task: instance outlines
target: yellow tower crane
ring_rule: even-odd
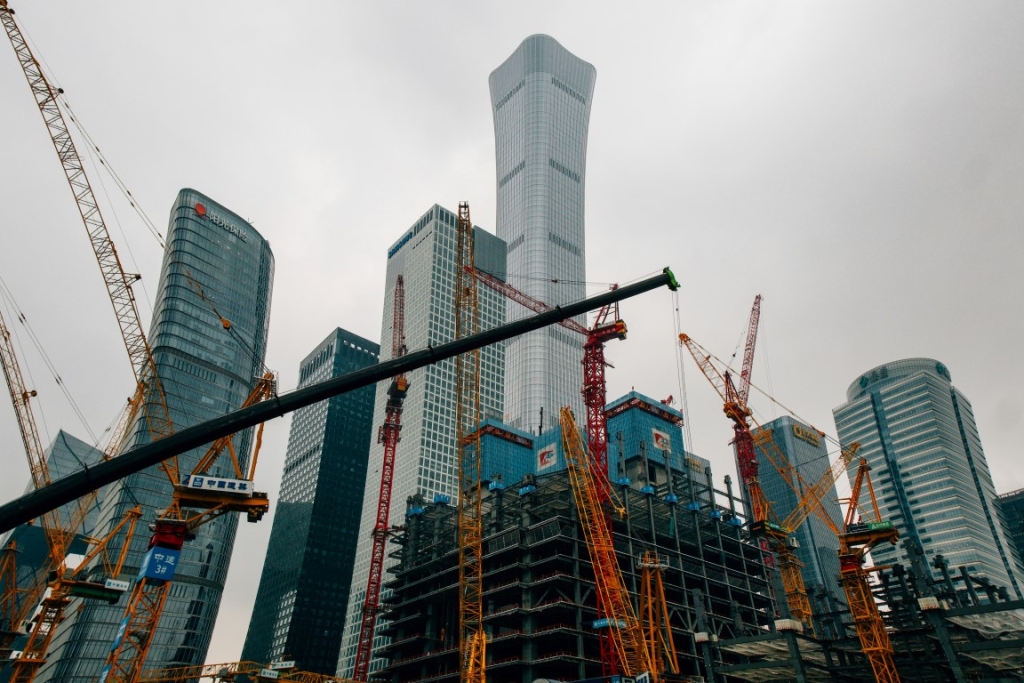
[[[11,643],[30,612],[42,601],[38,616],[34,618],[28,640],[21,654],[14,660],[11,681],[25,683],[31,681],[43,663],[56,627],[62,619],[64,611],[74,597],[98,598],[116,602],[129,585],[118,578],[127,556],[128,543],[124,545],[118,558],[113,561],[104,553],[109,540],[126,527],[129,542],[142,509],[135,505],[105,537],[85,539],[94,547],[75,568],[67,567],[68,552],[96,498],[96,492],[76,501],[69,519],[63,520],[59,509],[43,514],[40,520],[48,548],[47,571],[53,578],[48,581],[40,581],[27,588],[19,598],[12,554],[4,563],[11,563],[9,578],[5,580],[3,602],[8,609],[9,627],[4,631],[0,648],[9,653]],[[26,387],[6,323],[0,314],[0,361],[15,411],[34,486],[38,489],[51,484],[50,473],[30,403],[36,392]],[[104,574],[103,580],[86,579],[87,568],[93,559],[102,559]]]
[[[656,676],[660,680],[667,670],[672,674],[679,674],[678,657],[671,631],[669,611],[663,584],[663,571],[669,567],[654,551],[646,551],[638,566],[641,571],[640,615]]]
[[[481,352],[479,348],[456,356],[456,450],[458,459],[459,627],[460,683],[485,683],[486,655],[486,634],[483,627],[482,609],[482,503],[480,487],[481,469],[479,428],[481,419],[480,386]],[[476,278],[471,274],[475,271],[473,229],[468,202],[460,202],[458,211],[455,301],[455,339],[479,333],[479,312]]]

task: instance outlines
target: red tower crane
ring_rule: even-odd
[[[587,450],[591,469],[595,473],[593,494],[601,508],[612,498],[608,474],[607,447],[606,388],[604,344],[612,339],[626,339],[627,325],[620,319],[618,302],[599,310],[593,326],[589,329],[571,318],[559,323],[566,328],[585,335],[583,364],[583,394],[587,415],[588,446]],[[536,313],[552,310],[550,305],[529,296],[507,283],[479,270],[472,270],[473,275],[485,285]],[[610,626],[601,632],[600,643],[602,669],[606,676],[618,675],[621,669],[620,648],[616,647],[611,631],[615,626]],[[597,609],[599,619],[610,623],[605,605],[599,592]],[[610,521],[606,514],[603,519],[610,534]]]
[[[367,681],[372,651],[372,644],[378,612],[386,542],[389,529],[389,518],[396,448],[400,439],[401,417],[404,402],[409,386],[405,373],[394,377],[389,388],[384,424],[379,428],[378,443],[384,444],[384,451],[375,526],[373,530],[373,545],[353,674],[353,678],[358,681]],[[392,358],[398,358],[406,353],[404,334],[404,279],[400,274],[395,282],[392,336]]]
[[[728,372],[724,373],[725,385],[725,397],[724,412],[733,421],[734,437],[738,472],[742,485],[749,493],[752,516],[756,519],[764,519],[765,512],[761,507],[763,503],[763,496],[757,483],[758,471],[757,457],[753,440],[750,436],[749,429],[750,410],[747,406],[760,313],[761,295],[756,295],[750,315],[738,388],[734,385],[731,376]]]

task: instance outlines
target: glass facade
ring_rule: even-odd
[[[172,208],[149,342],[163,385],[172,423],[178,430],[240,408],[264,366],[274,262],[268,243],[244,219],[195,190],[181,190]],[[237,515],[225,515],[197,529],[196,538],[186,543],[144,668],[203,663],[208,649],[224,585],[238,521]],[[80,609],[69,609],[50,649],[50,655],[36,681],[96,681],[122,617],[127,597],[115,606],[85,602]],[[144,511],[121,578],[134,580],[149,539],[145,529],[170,502],[171,486],[165,474],[155,466],[119,481],[106,492],[97,528],[99,532],[112,528],[129,508],[140,502]],[[235,445],[241,460],[247,462],[252,448],[252,430],[236,435]],[[205,450],[205,446],[178,457],[183,472],[189,470]],[[151,439],[142,420],[135,427],[129,443],[137,446]],[[215,465],[208,474],[234,478],[230,465]],[[111,551],[117,553],[126,541],[123,535],[111,540]],[[229,331],[222,326],[221,316],[232,323]]]
[[[1009,590],[1011,596],[1021,597],[1021,578],[1016,575],[1004,530],[999,521],[996,494],[969,400],[951,384],[951,374],[943,364],[931,359],[917,358],[892,362],[870,370],[849,387],[846,403],[832,410],[841,443],[860,442],[860,455],[867,459],[883,519],[894,522],[902,537],[918,540],[929,562],[940,553],[954,568],[963,566]],[[872,554],[876,564],[909,563],[902,545],[875,548]],[[852,480],[855,469],[849,471]]]
[[[455,332],[454,291],[456,276],[457,215],[436,204],[413,224],[389,250],[380,348],[391,350],[395,281],[402,274],[404,282],[404,331],[407,349],[414,351],[453,340]],[[403,407],[401,436],[396,453],[390,522],[396,526],[405,523],[404,499],[417,493],[429,500],[441,493],[456,502],[458,491],[457,471],[458,465],[455,443],[456,390],[455,358],[408,373],[410,385]],[[348,612],[338,665],[339,676],[350,676],[353,667],[368,574],[383,457],[383,444],[371,443],[354,571],[348,601]],[[481,349],[480,399],[484,419],[503,415],[505,345],[493,344]],[[505,271],[505,242],[475,226],[474,231],[474,256],[477,268],[493,273]],[[480,330],[491,329],[504,323],[506,310],[504,297],[480,284],[478,290]],[[383,424],[389,380],[378,385],[373,421],[374,429]],[[380,660],[371,661],[371,673],[380,667]],[[381,636],[376,637],[375,646],[384,643]],[[387,590],[383,590],[380,601],[386,601]]]
[[[495,137],[497,202],[497,235],[508,244],[507,281],[522,292],[553,306],[585,298],[585,257],[584,212],[587,136],[596,70],[544,34],[529,36],[489,78]],[[581,394],[583,337],[552,326],[507,341],[506,424],[533,434],[555,424],[560,407],[570,406],[578,416],[584,414]],[[508,309],[509,322],[531,315],[527,309],[513,302]]]
[[[279,499],[274,509],[274,521],[257,595],[241,659],[263,663],[282,659],[285,654],[304,671],[332,675],[336,668],[349,591],[366,478],[376,386],[367,386],[300,410],[293,415]],[[379,345],[339,328],[334,331],[301,362],[299,369],[299,388],[378,364]]]
[[[837,600],[845,604],[845,592],[838,587],[839,567],[838,555],[839,543],[837,536],[816,514],[812,514],[791,534],[799,544],[795,554],[803,564],[802,576],[809,595],[817,586],[822,586]],[[773,441],[806,484],[814,486],[832,465],[825,440],[817,430],[788,416],[784,416],[763,425],[764,430],[771,432]],[[777,471],[762,449],[756,448],[758,464],[758,479],[778,519],[783,521],[796,507],[806,491],[792,472],[784,474]],[[823,501],[827,512],[837,528],[842,528],[843,514],[834,485]]]

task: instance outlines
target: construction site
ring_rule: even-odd
[[[275,377],[253,353],[252,386],[233,386],[232,409],[176,431],[165,385],[169,373],[153,356],[126,273],[102,218],[54,91],[21,34],[6,0],[0,0],[0,15],[47,126],[104,276],[136,380],[135,392],[98,463],[68,477],[52,476],[9,328],[0,316],[0,356],[32,477],[32,491],[3,509],[5,530],[17,528],[0,559],[0,680],[31,683],[45,670],[48,681],[79,680],[78,661],[86,656],[103,661],[99,683],[151,683],[198,680],[413,683],[724,683],[728,681],[820,683],[1006,683],[1024,680],[1024,601],[967,567],[932,558],[881,514],[866,460],[858,456],[859,444],[835,444],[834,461],[815,481],[805,481],[748,407],[760,307],[757,296],[747,326],[741,368],[737,374],[686,334],[678,334],[680,358],[688,352],[721,402],[731,426],[738,478],[717,484],[709,462],[687,450],[683,412],[635,391],[608,401],[604,343],[627,338],[618,301],[655,289],[680,287],[671,271],[567,305],[550,307],[476,267],[469,204],[461,201],[454,229],[453,338],[421,350],[406,348],[404,274],[394,282],[390,356],[372,368],[281,395]],[[387,388],[385,419],[374,428],[382,448],[370,557],[354,667],[345,678],[302,671],[302,661],[237,662],[162,668],[146,665],[151,652],[185,661],[209,643],[175,645],[169,631],[200,628],[207,573],[188,574],[220,541],[220,517],[258,522],[272,509],[268,493],[253,488],[264,421],[376,382]],[[554,425],[533,434],[485,416],[481,408],[481,347],[558,323],[583,350],[579,383],[585,415],[561,407]],[[400,524],[393,524],[394,477],[410,371],[454,358],[452,439],[458,496],[406,496]],[[820,584],[806,586],[794,533],[812,517],[835,538],[839,572]],[[153,477],[152,500],[109,503],[104,533],[90,536],[80,532],[101,488],[145,471]],[[481,331],[478,286],[490,287],[534,316]],[[242,327],[225,319],[208,293],[186,271],[177,282],[225,338],[237,341]],[[797,505],[782,511],[762,490],[765,462],[792,487]],[[910,563],[873,566],[871,550],[883,544],[903,544]],[[839,520],[825,507],[845,474],[852,486]],[[100,614],[102,639],[84,638],[74,624]],[[175,205],[196,220],[210,220],[206,204]],[[216,218],[224,232],[248,243],[241,229]]]

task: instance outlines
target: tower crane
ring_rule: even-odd
[[[658,676],[662,676],[668,667],[670,674],[679,674],[678,658],[671,632],[668,604],[665,596],[662,575],[668,565],[654,551],[646,551],[638,566],[641,571],[640,617],[654,668]]]
[[[243,467],[233,445],[233,434],[216,439],[191,471],[174,485],[170,505],[155,521],[147,551],[141,563],[140,576],[133,588],[118,631],[100,678],[108,683],[133,683],[137,681],[156,632],[159,619],[168,596],[182,548],[200,526],[227,513],[244,512],[249,522],[258,522],[269,509],[269,500],[266,493],[254,491],[253,484],[262,439],[263,423],[257,429],[253,455],[247,469]],[[276,394],[276,382],[273,373],[266,372],[257,382],[242,407],[249,407]],[[210,477],[207,473],[226,451],[229,456],[235,478]]]
[[[893,648],[883,620],[875,603],[868,580],[870,570],[864,567],[865,557],[872,548],[884,541],[894,545],[898,538],[898,533],[892,522],[882,520],[869,472],[870,468],[865,458],[861,458],[853,486],[842,530],[834,529],[839,539],[840,583],[844,589],[862,649],[871,666],[877,683],[899,683],[900,679],[895,666]],[[863,517],[858,517],[858,511],[864,511],[859,502],[865,483],[871,506],[869,521],[865,522]]]
[[[641,624],[635,612],[616,557],[611,531],[606,519],[604,506],[600,503],[601,471],[594,471],[593,461],[585,452],[582,439],[570,409],[564,406],[560,412],[563,447],[574,498],[587,546],[589,550],[600,603],[604,606],[611,642],[617,653],[617,660],[626,676],[634,676],[650,671],[653,682],[658,683],[659,677]]]
[[[800,501],[782,523],[768,519],[755,520],[751,525],[752,533],[762,533],[773,542],[773,548],[780,557],[780,568],[791,612],[806,625],[810,622],[810,609],[799,568],[800,564],[789,545],[789,535],[813,513],[839,538],[840,582],[844,589],[863,652],[868,659],[878,683],[899,683],[893,659],[893,650],[883,621],[872,596],[868,578],[870,571],[862,567],[865,557],[872,547],[882,542],[896,543],[898,533],[891,522],[881,520],[866,461],[862,458],[859,465],[843,527],[839,527],[824,505],[825,497],[835,484],[838,477],[853,461],[859,449],[859,443],[854,442],[841,449],[841,453],[819,480],[812,485],[807,483],[774,441],[770,431],[763,428],[750,418],[759,429],[757,434],[750,433],[752,441],[797,495]],[[696,359],[710,381],[718,387],[714,377],[722,377],[711,363],[711,356],[687,335],[683,334],[679,338]],[[872,505],[873,522],[854,523],[865,482]]]
[[[373,543],[353,674],[353,679],[366,682],[372,653],[372,645],[378,612],[386,542],[390,527],[389,519],[396,451],[400,436],[403,403],[409,388],[407,376],[403,373],[392,379],[388,392],[384,423],[379,429],[377,442],[383,444],[384,448],[377,510],[373,532]],[[404,277],[398,274],[393,292],[392,359],[405,355],[406,349],[404,334]]]
[[[711,362],[711,356],[687,334],[679,334],[680,341],[692,355],[705,377],[712,385],[724,403],[724,412],[733,424],[737,454],[738,468],[746,473],[744,484],[747,489],[751,503],[751,530],[759,532],[763,550],[769,550],[762,544],[767,539],[779,560],[779,569],[790,612],[808,630],[813,628],[811,609],[801,571],[802,564],[789,545],[789,534],[782,531],[782,527],[760,485],[757,475],[755,443],[750,427],[751,413],[745,402],[739,402],[740,393],[734,388],[729,372],[721,373]],[[753,346],[748,344],[749,351],[745,353],[744,360],[752,356]],[[770,552],[765,561],[772,565]],[[755,302],[755,311],[758,311],[759,297]],[[749,375],[746,384],[749,392]]]
[[[478,348],[456,356],[456,451],[458,455],[459,498],[457,511],[459,551],[459,643],[461,683],[486,683],[486,634],[483,627],[482,582],[482,509],[480,439],[479,427],[481,419],[480,384],[481,354]],[[476,281],[471,273],[475,270],[473,229],[468,202],[460,201],[458,211],[455,298],[455,340],[479,333],[479,310]]]
[[[607,341],[626,338],[627,331],[626,324],[620,319],[618,303],[599,309],[593,326],[588,328],[572,318],[559,322],[563,327],[584,335],[583,378],[582,392],[587,413],[588,453],[594,471],[600,473],[600,481],[604,484],[594,489],[601,505],[609,502],[611,489],[608,483],[606,398],[606,386],[604,345]],[[524,293],[508,283],[480,270],[472,270],[473,275],[481,282],[493,290],[537,313],[552,310],[551,306]],[[612,645],[609,632],[605,628],[601,633],[600,641],[601,659],[604,675],[609,676],[619,674],[618,650]],[[599,593],[598,608],[599,621],[606,617]],[[605,515],[604,522],[610,528],[610,522]]]
[[[132,286],[142,276],[126,274],[104,220],[82,162],[56,98],[64,91],[53,87],[43,73],[14,19],[14,10],[9,7],[8,0],[0,0],[0,17],[43,119],[73,195],[103,277],[136,379],[136,389],[129,414],[142,413],[152,440],[165,437],[173,431],[162,384],[157,374],[151,351],[143,330]],[[177,459],[162,464],[173,480],[177,480]]]
[[[116,601],[127,587],[127,583],[117,580],[127,555],[127,544],[123,547],[119,558],[112,564],[104,553],[109,540],[127,525],[129,541],[142,510],[137,506],[127,512],[118,525],[102,539],[87,539],[94,547],[74,569],[69,569],[66,562],[68,551],[96,498],[95,491],[77,501],[68,520],[62,520],[60,509],[43,514],[40,519],[48,549],[47,570],[53,579],[34,583],[19,597],[13,553],[4,561],[11,564],[9,580],[5,581],[3,601],[9,608],[10,628],[4,629],[0,649],[9,652],[18,626],[25,623],[27,614],[42,600],[42,608],[21,654],[14,662],[11,680],[21,683],[32,680],[38,668],[42,665],[56,626],[61,621],[64,610],[74,597],[92,597]],[[30,403],[36,392],[27,388],[11,340],[11,334],[0,314],[0,361],[15,411],[34,486],[40,488],[51,484],[51,476]],[[85,579],[87,564],[102,554],[105,576],[100,582]]]

